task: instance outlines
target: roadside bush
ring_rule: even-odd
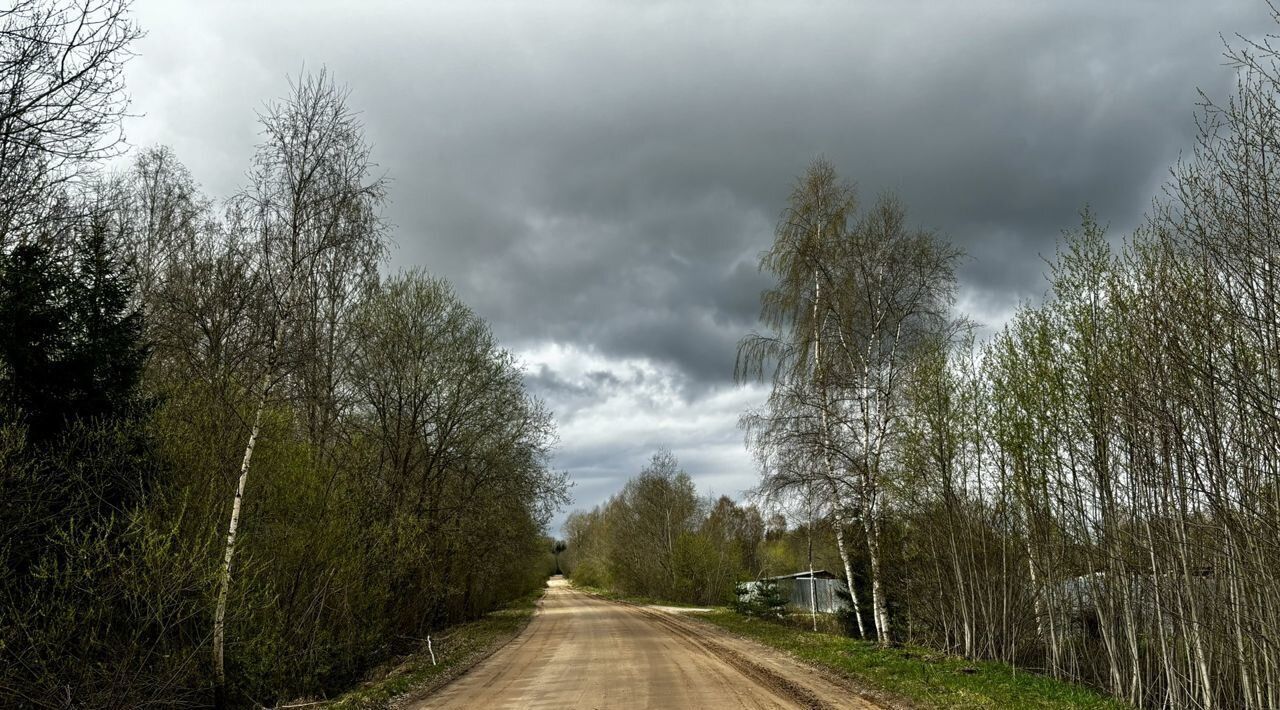
[[[145,447],[139,447],[132,422],[76,424],[56,444],[36,452],[26,448],[0,453],[0,487],[5,523],[0,538],[0,646],[0,704],[100,707],[129,707],[191,700],[202,666],[198,658],[211,577],[202,574],[209,569],[189,563],[195,553],[142,505],[159,496],[141,487],[126,497],[140,501],[126,509],[104,504],[103,485],[123,486],[156,478],[156,464]],[[14,426],[0,437],[12,446]]]
[[[776,582],[769,580],[762,580],[753,585],[743,584],[737,585],[735,589],[736,597],[732,607],[739,613],[759,618],[780,619],[785,618],[787,601],[780,591]]]

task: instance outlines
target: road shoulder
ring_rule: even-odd
[[[432,649],[436,655],[434,664],[426,647],[404,659],[382,677],[367,682],[324,707],[334,710],[397,710],[412,707],[471,670],[520,636],[527,628],[544,601],[541,595],[537,598],[523,600],[488,614],[484,618],[447,629],[438,637],[432,636]]]

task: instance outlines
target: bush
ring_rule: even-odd
[[[779,589],[777,583],[771,580],[760,580],[753,584],[740,584],[735,587],[736,597],[733,606],[736,612],[746,615],[761,618],[781,619],[785,617],[787,601]]]

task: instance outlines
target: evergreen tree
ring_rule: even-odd
[[[35,446],[50,443],[76,422],[110,422],[140,414],[140,380],[147,353],[142,341],[142,313],[129,308],[130,285],[109,241],[105,216],[95,216],[77,237],[71,259],[64,261],[42,244],[22,244],[5,257],[0,273],[0,408],[26,425],[28,441]]]
[[[76,321],[75,335],[78,341],[69,363],[71,370],[78,379],[73,415],[79,418],[100,418],[114,420],[124,417],[133,418],[141,414],[141,379],[148,352],[143,342],[143,314],[130,306],[133,283],[125,275],[124,265],[111,242],[106,213],[98,213],[79,241],[77,252],[77,274],[70,294],[72,318]]]
[[[107,221],[103,212],[74,234],[71,253],[64,258],[38,241],[21,245],[0,258],[0,415],[9,444],[0,467],[0,523],[5,529],[0,544],[10,568],[20,574],[58,548],[58,538],[74,528],[104,541],[113,518],[132,510],[157,471],[144,421],[140,382],[147,351],[141,341],[141,314],[129,308],[130,285],[108,239]]]
[[[30,440],[47,440],[56,431],[65,415],[65,359],[71,348],[69,315],[66,296],[69,286],[67,274],[48,249],[38,244],[28,243],[19,246],[6,256],[0,272],[0,402],[7,420],[23,420]]]

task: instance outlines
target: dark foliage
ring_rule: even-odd
[[[760,618],[782,619],[786,614],[787,600],[782,594],[776,582],[772,580],[761,580],[752,587],[745,584],[738,585],[735,590],[737,597],[732,607],[739,613]]]
[[[0,260],[0,375],[0,407],[25,426],[28,441],[36,448],[51,443],[77,422],[112,421],[140,415],[139,385],[147,353],[142,343],[142,314],[129,306],[130,286],[108,240],[104,218],[97,218],[77,236],[72,253],[64,257],[37,243],[22,244]]]

